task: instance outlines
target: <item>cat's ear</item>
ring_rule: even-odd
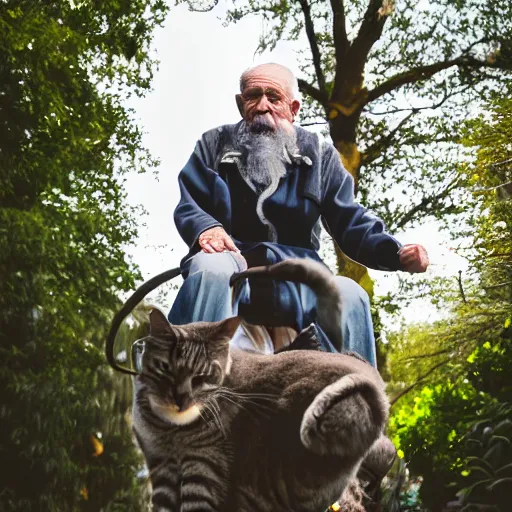
[[[234,335],[242,319],[241,317],[237,316],[236,317],[232,317],[222,321],[218,322],[215,328],[215,335],[220,339],[231,339]]]
[[[167,335],[172,332],[171,327],[167,319],[163,313],[159,310],[155,308],[151,310],[149,317],[150,319],[150,335],[157,337],[161,337]]]

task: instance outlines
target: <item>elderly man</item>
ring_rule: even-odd
[[[313,134],[293,124],[299,109],[297,80],[287,68],[276,64],[264,64],[244,71],[236,101],[243,120],[236,125],[226,125],[206,132],[198,142],[192,155],[179,176],[181,199],[174,216],[178,231],[191,250],[181,264],[185,280],[169,315],[170,323],[181,324],[198,320],[213,321],[232,315],[229,282],[229,275],[245,268],[247,259],[249,266],[274,263],[291,257],[310,258],[318,261],[320,221],[343,251],[352,259],[373,269],[424,272],[429,264],[425,249],[418,245],[403,246],[386,232],[382,221],[354,201],[352,176],[344,169],[336,149]],[[270,326],[291,325],[299,331],[314,320],[314,299],[308,287],[281,283],[251,291],[250,304],[242,304],[243,316],[251,322]],[[348,278],[337,277],[343,306],[342,325],[343,348],[358,352],[375,366],[375,347],[368,296],[360,286]],[[324,348],[333,349],[325,339]]]

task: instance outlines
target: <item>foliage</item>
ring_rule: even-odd
[[[145,169],[155,164],[141,144],[141,134],[122,102],[129,94],[143,94],[149,87],[155,62],[147,55],[153,29],[162,21],[166,6],[158,0],[86,2],[6,0],[0,3],[0,259],[0,340],[2,404],[0,411],[0,446],[3,488],[0,492],[0,509],[12,511],[141,510],[134,476],[140,460],[132,445],[128,426],[123,417],[128,403],[117,394],[111,373],[105,366],[102,348],[107,324],[118,303],[117,293],[132,288],[137,273],[122,250],[135,236],[135,214],[126,206],[122,174],[129,167]]]
[[[358,179],[362,201],[373,208],[395,229],[418,223],[426,216],[441,217],[464,208],[455,192],[464,183],[456,167],[463,151],[457,144],[461,126],[468,112],[477,108],[494,93],[506,94],[512,84],[512,8],[508,3],[491,0],[438,0],[420,3],[409,0],[375,0],[307,1],[248,0],[227,8],[226,23],[235,23],[248,16],[259,15],[264,21],[259,50],[272,49],[282,40],[297,42],[303,74],[299,84],[307,105],[303,123],[327,121],[331,137],[341,153],[347,167]],[[199,5],[193,0],[183,0],[193,9]]]
[[[433,382],[423,386],[400,403],[400,407],[394,410],[390,423],[393,439],[399,450],[400,455],[405,456],[413,473],[422,476],[424,480],[421,491],[422,498],[431,510],[441,510],[443,505],[452,498],[456,490],[469,485],[474,476],[474,465],[467,463],[471,452],[467,440],[481,431],[486,417],[484,426],[499,423],[497,418],[506,415],[512,420],[510,407],[505,407],[505,413],[495,414],[500,401],[510,400],[511,386],[509,373],[512,368],[512,355],[509,347],[507,355],[499,344],[493,347],[488,341],[481,350],[477,349],[468,357],[465,363],[455,358],[434,378],[430,377]],[[501,367],[497,374],[489,368],[489,362],[496,358],[497,353],[501,354]],[[512,454],[502,449],[501,454],[503,458],[500,468],[512,462]],[[509,383],[503,387],[479,385],[486,380]]]
[[[290,41],[298,50],[302,75],[298,82],[305,99],[302,120],[303,125],[324,123],[348,171],[353,175],[360,202],[382,217],[392,233],[433,219],[450,223],[454,217],[468,210],[467,175],[458,171],[458,162],[472,158],[471,151],[459,144],[463,123],[471,112],[477,111],[496,94],[506,96],[512,90],[512,5],[494,0],[433,0],[426,2],[411,0],[244,0],[225,7],[225,23],[236,23],[250,16],[259,16],[264,23],[258,50],[272,49],[281,41]],[[345,257],[336,246],[339,271],[359,282],[372,297],[373,286],[365,268]],[[187,3],[190,9],[203,11],[214,8],[219,0],[175,0],[176,4]]]
[[[382,484],[382,498],[380,504],[380,510],[388,512],[421,512],[422,510],[418,494],[422,479],[420,478],[412,478],[406,464],[402,459],[398,458],[388,474],[385,478]]]
[[[489,507],[498,507],[504,510],[509,501],[509,487],[512,480],[512,408],[508,404],[504,406],[499,406],[490,411],[489,417],[481,420],[476,423],[466,437],[465,442],[469,455],[467,459],[467,469],[464,473],[469,481],[464,489],[458,493],[460,498],[461,504],[465,506],[485,504]]]
[[[411,471],[424,477],[421,494],[430,510],[440,510],[458,489],[458,500],[452,502],[452,509],[471,510],[476,504],[484,510],[507,510],[509,505],[505,496],[511,476],[510,427],[512,420],[512,339],[510,327],[512,323],[512,207],[510,190],[512,154],[512,101],[497,100],[490,106],[488,115],[467,122],[464,143],[470,146],[478,145],[478,159],[474,165],[462,164],[460,171],[471,176],[470,189],[475,198],[470,230],[455,230],[455,236],[465,237],[467,254],[472,264],[472,277],[460,283],[462,293],[456,294],[453,281],[443,302],[450,309],[447,318],[432,325],[413,325],[391,339],[389,353],[390,372],[393,378],[391,388],[397,400],[391,421],[391,428],[395,441],[410,464]]]

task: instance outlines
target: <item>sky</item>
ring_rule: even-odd
[[[126,186],[130,204],[143,206],[148,213],[140,219],[140,236],[135,246],[127,250],[139,267],[145,280],[163,271],[178,265],[180,260],[187,252],[187,247],[177,233],[173,220],[173,211],[179,199],[177,176],[189,157],[198,138],[206,131],[219,125],[237,122],[240,118],[234,99],[238,89],[240,75],[244,69],[262,62],[277,62],[286,66],[300,76],[295,48],[288,43],[280,43],[273,52],[255,56],[263,23],[256,17],[247,18],[235,25],[222,26],[222,7],[208,13],[190,13],[184,5],[171,10],[163,27],[156,31],[152,46],[161,64],[153,79],[153,89],[144,99],[132,99],[128,105],[136,111],[136,118],[145,131],[144,144],[161,162],[157,173],[129,174]],[[439,228],[434,222],[397,236],[402,243],[419,243],[427,247],[432,265],[428,271],[429,275],[456,275],[459,269],[466,271],[467,263],[450,249],[451,242],[439,232]],[[415,303],[404,311],[406,320],[432,320],[439,317],[439,312],[423,303]],[[397,286],[397,276],[372,270],[370,275],[375,279],[377,293],[386,293]],[[326,255],[328,264],[335,260],[329,256],[330,247],[328,243],[321,253]],[[388,320],[388,326],[392,329],[394,320]]]

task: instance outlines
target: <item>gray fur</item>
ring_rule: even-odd
[[[256,390],[264,395],[275,396],[274,400],[254,401],[254,409],[262,408],[255,420],[246,414],[239,414],[235,419],[232,430],[235,458],[232,487],[237,500],[232,510],[251,511],[321,511],[339,498],[356,473],[365,454],[380,435],[387,420],[388,405],[382,381],[376,371],[369,364],[349,356],[313,351],[293,351],[271,356],[265,356],[233,352],[233,369],[224,384],[242,395]]]
[[[231,278],[231,285],[241,279],[255,277],[268,278],[305,284],[313,290],[317,299],[317,321],[337,350],[342,351],[341,326],[341,299],[334,276],[324,264],[308,259],[290,259],[270,266],[262,267],[252,267],[243,272],[234,274]]]
[[[215,395],[225,377],[225,372],[230,366],[229,341],[240,322],[235,318],[216,324],[200,323],[184,326],[170,326],[162,313],[154,309],[150,316],[151,324],[150,336],[144,339],[145,346],[141,373],[135,380],[135,396],[133,412],[133,430],[150,472],[153,510],[157,512],[215,511],[221,511],[227,493],[232,458],[232,447],[227,438],[224,422],[229,425],[229,418],[238,411],[234,405],[227,404],[220,412]],[[173,423],[172,419],[160,415],[160,410],[178,409],[180,405],[185,412],[194,404],[200,407],[201,415],[199,419],[181,425]],[[200,378],[204,381],[202,385],[194,386],[192,378]]]
[[[270,356],[258,355],[229,349],[229,339],[239,322],[237,318],[215,323],[197,323],[184,326],[170,326],[163,315],[155,310],[151,315],[151,336],[147,338],[141,374],[137,379],[133,419],[135,433],[146,459],[153,488],[153,509],[157,512],[215,511],[232,512],[316,512],[324,510],[350,488],[364,456],[380,436],[387,420],[389,406],[382,381],[377,371],[363,360],[346,355],[304,350],[293,350]],[[177,401],[184,405],[196,404],[202,413],[192,423],[177,425],[162,418],[150,403],[154,396],[174,407],[179,406],[172,393],[179,389],[190,394]],[[208,386],[192,388],[192,377],[207,374]]]

